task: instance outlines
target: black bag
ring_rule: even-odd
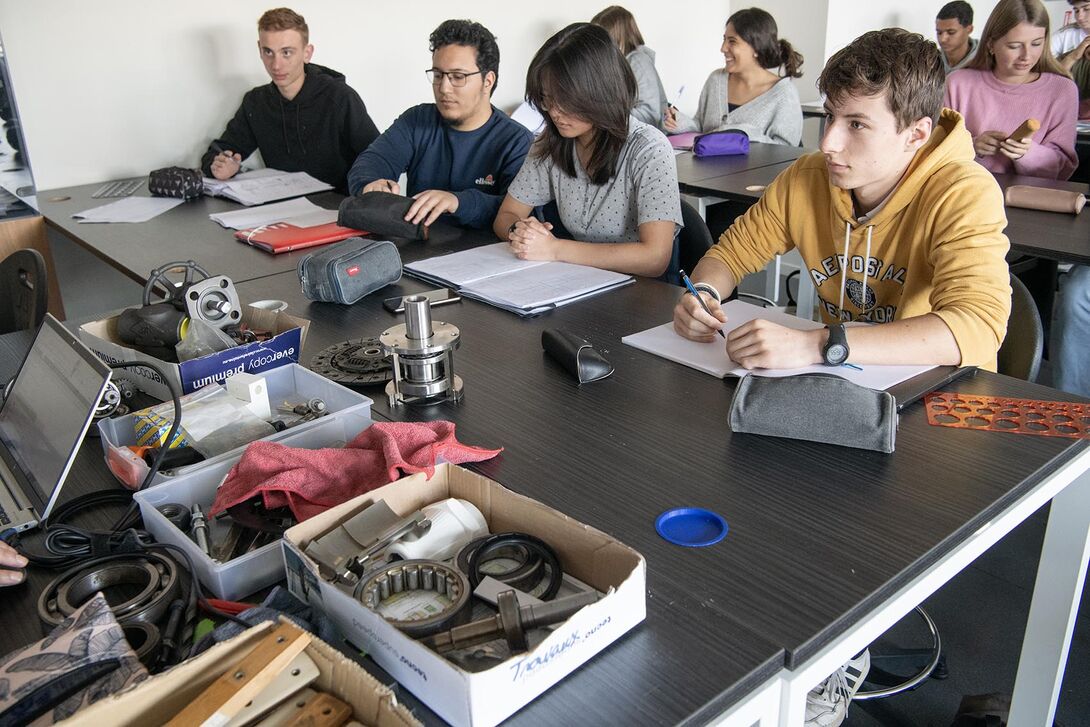
[[[324,248],[321,252],[309,254],[300,259],[298,269],[303,295],[309,300],[350,304],[379,289],[400,279],[402,272],[401,259],[396,246],[389,240],[372,240],[354,237]]]
[[[412,240],[428,240],[428,227],[422,223],[414,224],[403,220],[415,200],[387,192],[375,191],[344,199],[339,207],[337,224],[344,227],[366,231],[377,236],[401,238]]]
[[[149,173],[148,186],[152,196],[181,198],[187,200],[199,198],[203,193],[203,177],[200,171],[195,169],[188,169],[174,166],[155,170]]]

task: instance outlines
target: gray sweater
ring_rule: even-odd
[[[655,67],[655,52],[646,46],[639,46],[625,56],[636,78],[638,89],[637,105],[632,109],[631,116],[638,120],[662,130],[667,104],[667,98],[660,78]]]
[[[797,146],[801,143],[803,117],[798,94],[790,78],[783,78],[764,93],[732,111],[728,111],[727,94],[727,84],[728,74],[725,69],[717,69],[711,73],[702,90],[695,118],[681,117],[678,132],[694,131],[707,132],[722,129],[737,129],[747,132],[751,141]]]

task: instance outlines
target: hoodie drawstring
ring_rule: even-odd
[[[846,221],[845,230],[843,260],[841,266],[841,282],[838,306],[838,313],[843,314],[847,279],[847,274],[850,263],[849,255],[850,237],[852,229],[850,221]],[[867,313],[866,299],[869,262],[871,252],[873,229],[874,225],[868,225],[867,229],[865,255],[863,269],[862,289],[860,295],[861,302],[859,306],[861,317]]]
[[[289,155],[292,154],[286,128],[286,117],[284,109],[284,104],[283,97],[278,95],[280,105],[282,126],[282,133],[286,150]]]

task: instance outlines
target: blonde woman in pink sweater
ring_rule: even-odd
[[[1052,55],[1049,46],[1049,18],[1040,0],[1000,0],[987,20],[975,58],[964,68],[948,75],[944,105],[961,113],[973,138],[978,161],[993,173],[1010,173],[1056,179],[1068,179],[1079,164],[1075,149],[1078,88]],[[1029,137],[1018,139],[1008,138],[1029,117],[1040,121],[1040,129]]]

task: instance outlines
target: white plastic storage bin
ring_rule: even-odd
[[[225,563],[215,562],[198,547],[195,542],[158,512],[157,507],[169,503],[177,503],[191,508],[193,504],[200,504],[206,515],[214,500],[217,488],[233,465],[241,458],[242,452],[238,451],[226,458],[217,458],[216,462],[203,462],[201,468],[188,474],[173,477],[157,486],[135,493],[134,498],[139,505],[145,528],[160,542],[179,546],[189,554],[201,583],[217,597],[229,600],[237,600],[284,579],[285,574],[280,542],[274,542]],[[344,412],[317,419],[312,426],[295,428],[284,433],[279,443],[293,447],[311,449],[342,447],[372,424],[369,410]],[[208,521],[210,540],[215,541],[221,538],[227,526],[209,516]]]
[[[297,404],[317,397],[324,401],[330,414],[265,437],[265,441],[283,441],[288,437],[312,428],[330,418],[346,412],[355,412],[370,416],[371,399],[313,372],[298,364],[292,363],[261,373],[266,382],[270,406],[274,411],[287,400]],[[135,488],[142,482],[148,471],[147,465],[133,458],[126,446],[137,444],[132,415],[98,421],[98,426],[107,465],[121,482]],[[243,446],[197,463],[176,468],[171,476],[158,472],[152,482],[152,486],[187,475],[227,459],[236,460],[243,450]],[[136,482],[126,482],[126,472],[135,473]]]

